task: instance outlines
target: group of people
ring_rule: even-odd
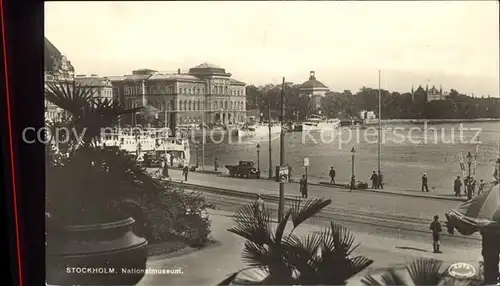
[[[381,172],[379,170],[378,174],[374,171],[373,171],[371,176],[370,179],[372,182],[372,189],[383,189],[383,176]]]
[[[161,161],[161,166],[160,168],[162,175],[163,178],[169,178],[167,159],[165,159]],[[184,181],[187,181],[188,179],[189,170],[190,170],[188,165],[184,166],[182,170],[182,174],[184,177]]]
[[[464,195],[468,196],[469,199],[476,195],[476,187],[478,187],[477,191],[477,195],[481,194],[483,190],[484,186],[484,182],[482,178],[479,183],[478,185],[477,182],[474,178],[470,177],[465,177],[463,181],[464,181],[463,184],[460,176],[456,176],[458,177],[454,180],[454,185],[453,187],[455,196],[460,197]],[[463,194],[462,193],[462,187],[464,187],[463,190]]]

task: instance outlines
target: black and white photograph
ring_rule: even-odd
[[[46,285],[135,285],[139,286],[172,285],[500,285],[500,158],[499,3],[495,1],[191,1],[125,2],[48,1],[44,5],[44,127],[23,129],[21,139],[24,144],[45,144],[45,225]]]

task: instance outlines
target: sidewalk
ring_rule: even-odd
[[[359,190],[359,191],[380,193],[383,194],[424,198],[462,202],[466,201],[466,197],[457,198],[452,194],[447,195],[443,194],[445,192],[436,193],[435,190],[428,193],[422,192],[418,190],[396,189],[392,188],[389,186],[384,186],[384,189],[371,189]],[[324,180],[310,177],[308,180],[308,184],[314,186],[319,186],[327,188],[346,189],[348,182],[337,181],[334,185],[330,184],[329,181]],[[224,168],[219,168],[216,172],[213,166],[205,166],[205,170],[198,169],[198,171],[191,173],[201,173],[208,174],[216,176],[228,176],[228,171]],[[273,179],[270,180],[267,176],[267,174],[262,174],[261,180],[274,181]],[[295,177],[291,183],[298,184],[300,179],[299,177]],[[179,168],[171,168],[171,170],[182,170]]]
[[[212,237],[219,242],[217,245],[181,256],[160,260],[149,259],[147,267],[155,269],[182,269],[182,274],[147,275],[137,286],[156,285],[216,285],[225,278],[232,273],[246,267],[241,258],[241,252],[244,246],[244,240],[226,230],[235,225],[231,218],[232,213],[221,211],[211,211],[210,216],[212,223]],[[359,285],[359,279],[368,273],[383,267],[396,266],[401,266],[420,257],[426,257],[440,259],[446,264],[461,262],[476,264],[480,257],[480,250],[460,247],[448,246],[454,250],[441,254],[435,254],[430,252],[431,245],[407,240],[386,238],[370,234],[352,232],[357,242],[362,244],[356,250],[354,255],[362,255],[375,260],[371,267],[349,281],[348,285]],[[319,231],[320,227],[313,225],[302,225],[295,232],[299,237],[311,232]],[[289,231],[291,224],[288,225],[285,234]],[[447,247],[443,246],[445,252]]]

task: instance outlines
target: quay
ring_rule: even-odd
[[[319,184],[309,184],[308,192],[310,197],[318,197],[331,198],[333,202],[330,206],[348,210],[364,210],[376,213],[397,216],[418,218],[431,221],[432,217],[437,214],[444,219],[444,214],[449,210],[458,206],[460,202],[450,199],[444,199],[435,195],[422,195],[418,196],[410,193],[407,195],[396,194],[389,190],[357,191],[349,192],[348,189],[325,187]],[[274,181],[264,179],[258,180],[234,178],[194,172],[190,172],[186,183],[191,186],[207,187],[238,191],[246,193],[259,194],[267,196],[277,196],[278,192],[278,184]],[[291,198],[300,196],[298,184],[292,183],[288,183],[285,187],[285,198]],[[169,174],[173,182],[181,182],[183,178],[181,170],[170,169]],[[148,169],[149,172],[155,172],[157,169]]]

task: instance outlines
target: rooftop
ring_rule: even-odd
[[[315,72],[311,70],[309,80],[303,83],[300,88],[315,88],[328,89],[328,87],[319,81],[317,79],[316,81]]]
[[[201,64],[194,67],[192,68],[199,69],[205,69],[209,68],[216,69],[222,69],[221,67],[211,64],[205,62]]]
[[[149,80],[194,80],[192,81],[201,80],[195,76],[187,74],[177,74],[171,73],[173,74],[155,74],[150,77]]]

